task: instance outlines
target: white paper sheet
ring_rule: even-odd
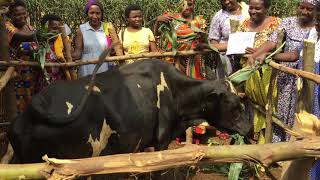
[[[245,54],[245,49],[248,47],[253,48],[254,46],[256,32],[236,32],[238,33],[233,33],[229,35],[228,46],[226,54],[228,55],[235,54]]]

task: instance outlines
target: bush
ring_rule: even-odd
[[[31,18],[31,23],[36,27],[38,26],[41,18],[44,14],[52,13],[61,16],[67,24],[71,26],[73,29],[77,28],[79,24],[85,22],[84,7],[87,1],[88,0],[71,0],[67,1],[55,0],[28,0],[27,3],[29,10]],[[143,10],[144,16],[144,22],[146,27],[151,27],[153,24],[157,16],[162,14],[163,12],[172,8],[176,7],[180,0],[109,0],[101,0],[105,8],[105,15],[107,20],[111,22],[118,27],[125,24],[125,20],[123,11],[128,4],[135,3],[141,6]],[[272,6],[270,9],[270,15],[274,15],[278,16],[283,17],[291,15],[295,13],[296,7],[298,0],[272,0]],[[207,19],[209,24],[211,18],[220,8],[220,0],[196,0],[196,9],[195,11],[197,15],[201,14]]]

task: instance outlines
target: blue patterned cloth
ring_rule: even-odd
[[[319,102],[320,104],[319,97],[320,99],[319,93],[320,88],[319,84],[316,84],[314,88],[314,92],[313,107],[313,114],[316,115],[319,119],[320,117],[320,107]],[[320,64],[318,61],[315,65],[315,74],[320,74]],[[320,177],[319,178],[320,180]]]
[[[315,42],[315,66],[314,73],[316,74],[320,74],[320,42],[318,39],[318,33],[314,27],[310,32],[308,38],[308,40],[311,40]],[[314,95],[312,107],[312,113],[318,117],[319,119],[320,117],[320,113],[319,98],[320,98],[319,94],[320,86],[317,84],[315,84],[314,91]],[[320,180],[320,160],[318,160],[312,168],[310,172],[310,179],[313,180]],[[300,57],[299,63],[299,67],[301,70],[302,66],[302,60]]]

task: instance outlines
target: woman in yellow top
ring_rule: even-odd
[[[125,55],[132,54],[136,54],[152,52],[156,52],[157,50],[156,44],[155,42],[155,38],[152,31],[148,28],[146,28],[142,27],[142,12],[141,8],[137,5],[129,5],[125,10],[125,16],[126,18],[128,23],[128,27],[123,30],[119,32],[119,38],[123,45],[124,53]],[[129,64],[134,62],[134,60],[127,60],[125,64]]]
[[[254,48],[246,48],[246,54],[253,54],[261,45],[267,41],[269,36],[276,30],[281,22],[281,19],[276,17],[267,16],[267,12],[270,6],[270,0],[249,0],[249,10],[250,18],[244,21],[240,27],[239,26],[239,31],[244,32],[257,32],[255,39]],[[260,70],[255,72],[248,80],[246,83],[245,92],[247,97],[248,97],[254,102],[264,107],[267,102],[267,97],[269,84],[271,73],[271,68],[265,67]],[[257,111],[254,111],[254,132],[259,134],[259,144],[264,143],[264,135],[262,130],[265,128],[265,116]],[[244,60],[244,58],[241,59]]]

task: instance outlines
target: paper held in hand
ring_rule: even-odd
[[[238,33],[233,33],[229,35],[228,45],[226,54],[228,55],[235,54],[245,54],[245,49],[248,47],[253,48],[254,46],[256,32],[236,32]]]

